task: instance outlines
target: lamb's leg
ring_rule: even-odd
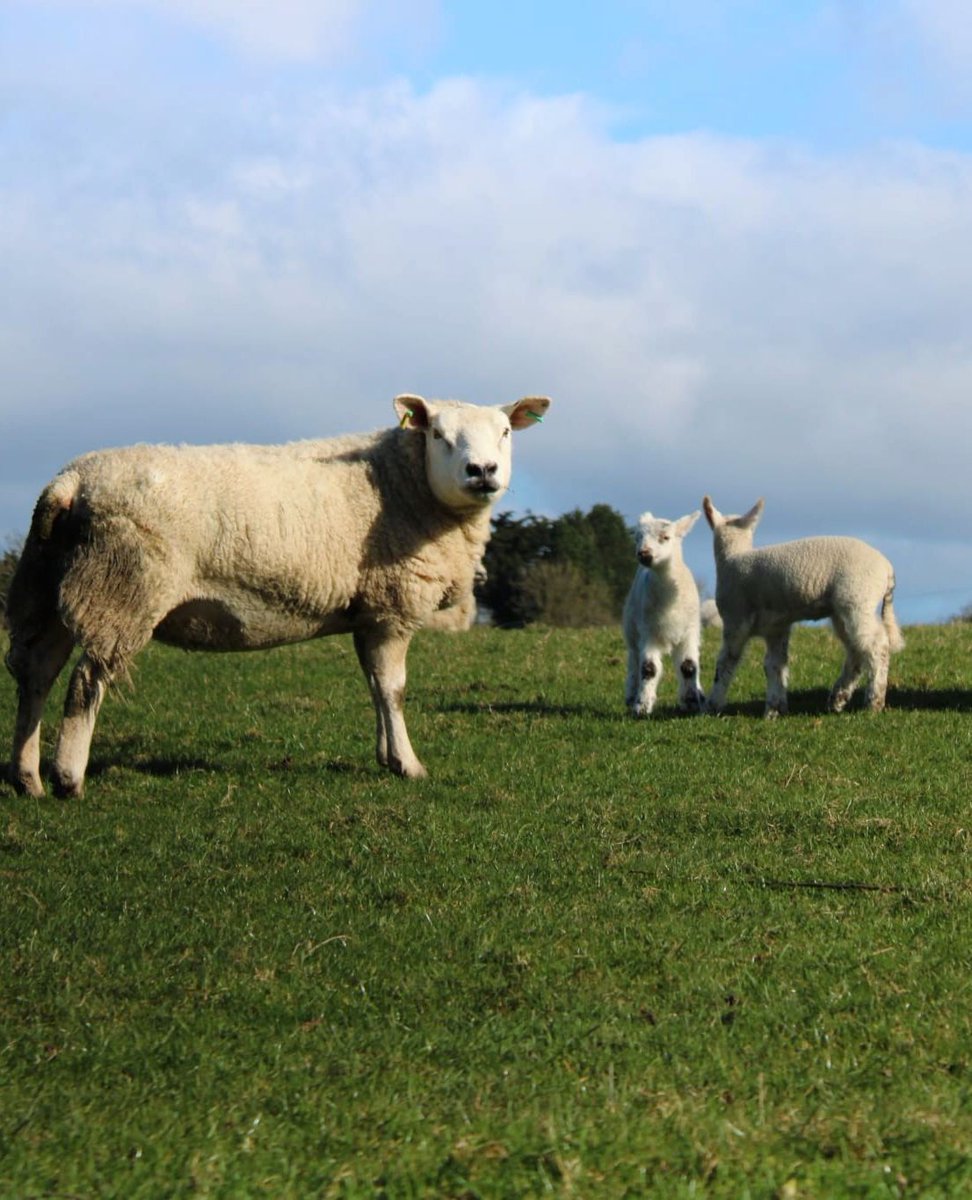
[[[767,684],[765,716],[771,718],[787,714],[788,708],[787,692],[788,682],[788,665],[789,629],[782,634],[766,638],[766,651],[764,659],[764,668]]]
[[[865,702],[872,712],[881,712],[885,706],[891,648],[889,636],[885,625],[875,618],[873,632],[864,653],[865,667],[868,677],[868,682],[865,694]]]
[[[658,649],[649,643],[644,646],[641,653],[639,667],[639,680],[633,710],[633,715],[640,718],[649,716],[652,712],[656,701],[658,685],[662,674],[662,656]]]
[[[857,686],[864,669],[865,662],[869,657],[868,648],[869,636],[863,635],[860,630],[846,624],[835,616],[831,622],[835,632],[845,649],[845,661],[840,675],[834,685],[828,701],[828,707],[832,712],[839,713],[845,709]],[[872,675],[868,690],[869,696],[874,679]]]
[[[376,760],[397,774],[411,778],[426,777],[426,770],[413,751],[406,728],[403,711],[406,677],[406,656],[411,636],[391,633],[380,629],[357,631],[354,636],[356,650],[370,689],[376,712]]]
[[[637,643],[629,639],[627,645],[627,666],[625,688],[625,704],[633,713],[637,698],[640,669],[640,657]]]
[[[699,683],[700,660],[699,655],[699,637],[691,636],[674,648],[674,661],[678,664],[679,676],[678,697],[680,710],[692,712],[701,712],[706,700]]]
[[[11,780],[15,788],[31,796],[39,797],[45,794],[40,776],[40,730],[45,701],[54,682],[70,656],[73,644],[71,636],[59,621],[54,621],[41,637],[28,647],[20,646],[15,639],[7,658],[7,665],[18,685],[18,706],[13,743]]]
[[[70,679],[54,760],[53,783],[56,794],[67,797],[82,795],[92,738],[98,713],[110,680],[106,668],[86,653],[79,659]]]
[[[731,682],[738,667],[750,635],[748,629],[732,629],[728,625],[724,627],[722,643],[716,664],[713,686],[706,705],[706,711],[715,714],[721,712],[724,707]]]

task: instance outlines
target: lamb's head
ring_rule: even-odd
[[[706,495],[703,499],[703,510],[714,535],[716,551],[728,555],[744,552],[752,548],[754,531],[763,512],[764,502],[761,497],[748,512],[742,515],[725,516],[716,509],[710,497]]]
[[[523,429],[541,421],[550,404],[547,397],[527,397],[507,406],[481,406],[454,401],[432,401],[408,394],[396,397],[394,403],[401,427],[424,435],[428,482],[441,504],[455,510],[481,509],[502,496],[509,485],[511,469],[511,431]]]
[[[644,567],[657,568],[675,556],[681,556],[681,542],[693,527],[701,514],[697,511],[673,521],[655,516],[649,512],[642,514],[638,522],[638,527],[635,539],[638,560]]]

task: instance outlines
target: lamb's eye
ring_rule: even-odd
[[[511,431],[509,427],[508,427],[503,430],[501,437],[504,439],[509,437]]]
[[[435,440],[443,440],[443,434],[437,429],[433,429],[433,436]]]

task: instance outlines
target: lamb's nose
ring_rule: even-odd
[[[649,551],[645,550],[639,552],[638,557],[640,562],[645,566],[650,567],[653,561],[653,554]]]

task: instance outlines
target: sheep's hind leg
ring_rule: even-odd
[[[78,662],[71,676],[54,760],[53,783],[56,794],[65,797],[76,797],[82,794],[92,738],[98,713],[110,680],[108,672],[102,664],[85,652]]]
[[[46,699],[54,682],[70,656],[73,645],[72,637],[59,621],[52,622],[43,635],[28,647],[19,646],[15,639],[7,658],[7,665],[18,685],[18,706],[13,743],[11,767],[11,781],[17,790],[34,797],[43,796],[44,790],[40,775],[40,729]]]
[[[713,686],[707,702],[705,711],[712,714],[719,714],[724,707],[731,682],[737,669],[749,638],[748,629],[744,632],[724,628],[722,644],[717,658]]]
[[[866,656],[866,668],[868,676],[868,682],[865,694],[865,702],[872,712],[881,712],[885,706],[890,658],[890,642],[884,627],[878,621],[877,628]]]
[[[764,669],[767,683],[765,715],[768,719],[786,715],[788,711],[787,691],[789,678],[788,666],[789,630],[783,633],[766,639],[766,651],[764,659]]]
[[[415,754],[408,736],[403,709],[406,680],[406,658],[410,637],[403,635],[391,635],[381,631],[369,630],[354,633],[354,642],[358,657],[368,683],[376,713],[376,757],[379,764],[404,777],[423,778],[428,773]]]
[[[865,658],[870,656],[861,651],[868,639],[860,637],[860,630],[849,629],[835,617],[832,621],[834,631],[845,649],[845,661],[840,675],[832,688],[828,701],[828,708],[835,713],[843,712],[857,687],[865,666]],[[873,674],[871,684],[873,687]]]

